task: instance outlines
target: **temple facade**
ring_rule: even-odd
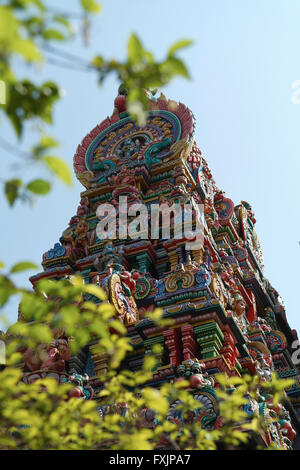
[[[286,400],[275,409],[267,396],[251,402],[244,408],[250,418],[256,410],[264,416],[277,414],[277,423],[271,421],[266,433],[260,437],[266,447],[272,442],[287,449],[296,448],[300,426],[300,390],[299,369],[292,359],[297,334],[288,324],[283,303],[278,293],[264,276],[264,263],[262,250],[255,228],[255,216],[251,205],[244,201],[237,205],[217,186],[207,163],[195,141],[195,118],[186,105],[148,94],[148,111],[145,125],[139,127],[126,111],[126,92],[121,90],[115,101],[113,114],[98,125],[83,139],[74,156],[74,168],[77,177],[84,187],[78,208],[56,244],[43,255],[43,272],[30,278],[33,286],[42,278],[61,279],[79,273],[86,282],[102,286],[116,310],[116,315],[126,326],[133,350],[127,355],[121,366],[134,371],[139,370],[146,354],[151,353],[154,344],[159,344],[161,353],[157,354],[157,367],[149,384],[154,387],[182,376],[189,379],[192,393],[203,406],[192,413],[201,428],[212,429],[222,426],[215,391],[217,373],[225,373],[229,376],[239,376],[247,373],[260,375],[261,382],[271,380],[273,371],[281,378],[295,378],[295,384],[286,391]],[[61,370],[52,365],[60,381],[70,380],[79,385],[81,398],[95,399],[108,367],[107,357],[96,352],[91,343],[76,356],[70,356],[65,338],[58,338],[56,346],[61,357]],[[31,357],[25,357],[24,382],[46,374],[50,364],[30,365]],[[158,307],[163,310],[163,317],[173,319],[172,327],[157,326],[147,318],[147,313]],[[191,236],[177,230],[186,205],[192,209]],[[155,226],[151,216],[154,205],[169,211],[170,219],[159,218]],[[153,426],[154,414],[150,412],[144,415],[145,426]],[[148,214],[140,224],[136,223],[138,207]],[[179,419],[175,410],[170,419]],[[171,207],[180,208],[179,213],[172,212]],[[105,413],[99,401],[99,413]],[[106,223],[107,237],[102,230]],[[198,221],[202,230],[196,230]]]

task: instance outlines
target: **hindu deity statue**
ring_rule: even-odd
[[[235,292],[233,296],[232,307],[233,308],[232,315],[235,320],[240,328],[244,335],[247,335],[248,329],[248,321],[245,314],[246,310],[246,303],[244,299],[240,293],[239,292]]]
[[[70,257],[76,259],[82,256],[88,256],[89,236],[89,228],[86,218],[82,217],[78,219],[77,218],[77,222],[72,223],[68,229],[64,231],[62,236],[60,239],[61,243],[66,247],[67,253]],[[73,225],[76,225],[75,229]]]
[[[273,372],[272,363],[270,363],[270,357],[267,358],[267,357],[262,354],[258,354],[256,358],[255,363],[256,372],[260,378],[260,382],[265,382],[272,381],[272,376]]]
[[[26,349],[23,354],[23,359],[28,369],[32,371],[41,370],[51,370],[60,372],[64,372],[66,365],[66,361],[70,360],[71,354],[69,346],[70,340],[63,338],[59,338],[54,340],[49,344],[39,344],[33,351],[30,347]]]
[[[186,380],[186,391],[199,402],[199,408],[182,414],[182,402],[172,403],[168,419],[185,424],[190,420],[203,429],[218,429],[222,422],[217,394],[219,372],[237,378],[245,373],[257,376],[257,400],[247,403],[250,418],[256,411],[268,419],[268,431],[260,430],[262,441],[282,444],[284,438],[288,447],[292,442],[294,433],[284,409],[277,409],[275,418],[267,412],[272,409],[271,397],[262,394],[276,372],[279,377],[294,377],[296,383],[286,390],[287,397],[291,397],[290,411],[294,405],[300,417],[300,368],[294,364],[290,344],[297,338],[288,325],[284,307],[278,293],[264,276],[262,251],[255,229],[255,216],[249,203],[243,201],[237,205],[217,187],[209,167],[195,141],[195,118],[191,110],[182,103],[167,99],[162,95],[156,98],[147,92],[147,111],[144,125],[139,125],[127,111],[127,91],[121,87],[111,116],[98,123],[81,141],[74,156],[75,174],[84,187],[79,204],[60,240],[43,257],[43,272],[30,277],[35,289],[41,279],[69,279],[80,274],[84,282],[100,286],[107,293],[107,300],[114,308],[114,316],[122,322],[132,349],[125,357],[119,369],[141,370],[143,359],[158,344],[157,363],[152,372],[151,386],[159,387],[166,382]],[[53,343],[41,345],[35,350],[24,351],[26,381],[50,375],[61,383],[64,379],[73,385],[70,397],[93,398],[99,402],[99,413],[127,413],[127,404],[112,406],[109,411],[103,406],[97,393],[102,387],[110,367],[108,355],[99,353],[92,341],[71,358],[67,339],[60,335]],[[146,408],[141,411],[142,426],[153,427],[159,424],[155,412]],[[159,326],[147,313],[162,310],[163,322]],[[101,300],[86,292],[85,299],[96,304]],[[300,429],[295,412],[290,412],[293,425]],[[93,378],[88,381],[85,371]]]
[[[189,359],[180,364],[176,369],[177,381],[184,379],[190,381],[190,387],[200,389],[208,386],[211,387],[214,385],[214,381],[213,377],[209,377],[207,373],[202,371],[206,368],[205,363],[201,362],[197,358],[193,359]]]
[[[109,298],[116,310],[117,315],[122,322],[126,325],[134,324],[137,320],[137,312],[138,312],[134,296],[136,288],[136,282],[140,275],[138,272],[129,272],[121,265],[117,263],[113,263],[109,265],[108,264],[105,276],[102,281],[102,286],[108,293]]]
[[[75,372],[74,372],[66,378],[62,380],[62,383],[69,383],[75,386],[74,387],[74,388],[70,390],[69,394],[69,398],[80,398],[85,400],[92,399],[94,396],[94,392],[93,388],[89,384],[89,376],[86,374],[82,375]]]

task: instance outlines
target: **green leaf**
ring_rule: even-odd
[[[92,65],[93,65],[97,68],[102,68],[104,66],[105,62],[103,58],[104,57],[99,56],[95,56],[92,60]]]
[[[5,182],[5,194],[10,206],[13,206],[16,200],[19,196],[19,190],[21,186],[22,188],[22,184],[21,180],[17,179],[12,179],[14,180],[9,180]]]
[[[65,40],[65,36],[59,31],[54,29],[47,29],[42,32],[42,35],[44,39],[53,40],[57,40],[62,41],[60,40]]]
[[[42,161],[44,161],[48,168],[55,174],[65,183],[68,185],[71,185],[72,179],[70,170],[67,164],[61,159],[57,157],[49,156],[45,156]]]
[[[41,11],[45,11],[46,9],[46,8],[41,0],[31,0],[33,4],[37,6]]]
[[[49,148],[58,147],[59,145],[57,141],[53,138],[51,136],[45,135],[41,138],[40,142],[40,146],[43,148]]]
[[[5,268],[5,264],[1,261],[0,262],[0,269],[1,269]]]
[[[71,27],[70,23],[66,17],[64,16],[58,15],[60,16],[54,16],[53,20],[62,24],[67,28],[70,29]]]
[[[133,32],[129,38],[127,46],[128,56],[128,60],[133,64],[137,64],[141,62],[143,58],[144,52],[143,47],[138,37],[137,37]]]
[[[52,341],[53,337],[52,333],[50,329],[47,325],[41,324],[35,324],[30,327],[30,337],[42,343],[49,343]]]
[[[0,35],[1,43],[3,40],[3,46],[11,48],[12,40],[13,42],[17,36],[18,38],[18,29],[19,23],[12,13],[11,9],[5,6],[0,6]]]
[[[10,334],[19,335],[24,335],[22,336],[28,335],[28,325],[21,321],[19,321],[14,324],[10,326],[9,330]]]
[[[187,39],[183,39],[173,44],[170,48],[168,52],[168,57],[173,56],[175,52],[176,52],[180,49],[185,48],[193,44],[193,41]]]
[[[168,58],[168,60],[163,64],[163,68],[165,68],[166,72],[170,74],[172,78],[172,76],[178,76],[176,75],[182,76],[188,79],[190,78],[188,71],[184,63],[181,59],[172,56]]]
[[[0,275],[0,306],[4,306],[10,297],[10,296],[14,294],[15,290],[14,286],[10,279],[9,279],[4,276]]]
[[[62,318],[64,326],[66,327],[70,327],[75,326],[78,321],[80,316],[78,307],[75,305],[67,305],[69,306],[65,306],[60,309],[60,314]]]
[[[47,151],[51,148],[54,148],[59,146],[59,144],[55,139],[48,135],[43,135],[37,145],[33,146],[31,151],[36,159],[40,159],[45,153]]]
[[[146,371],[150,371],[155,370],[155,367],[157,362],[154,356],[145,356],[143,364],[143,370]]]
[[[87,293],[92,295],[95,296],[103,301],[107,299],[105,292],[99,287],[93,284],[82,285],[82,290]]]
[[[152,53],[148,51],[144,51],[146,50],[142,51],[144,52],[144,57],[147,59],[148,63],[153,64],[155,63],[154,57]]]
[[[30,321],[34,320],[37,321],[41,321],[47,313],[50,305],[49,302],[45,302],[45,298],[39,296],[34,293],[29,293],[25,292],[20,303],[20,311],[25,321]]]
[[[159,391],[155,389],[149,388],[145,388],[142,392],[143,397],[147,407],[151,408],[160,413],[165,414],[168,412],[169,406],[168,400],[166,398],[162,397]]]
[[[127,98],[127,108],[133,119],[137,121],[138,125],[143,126],[146,124],[146,120],[147,114],[146,110],[147,102],[146,94],[142,88],[138,88],[134,87],[136,88],[131,88]]]
[[[94,0],[80,0],[81,2],[81,4],[84,10],[90,13],[94,13],[95,14],[99,12],[101,8],[101,6]]]
[[[20,262],[16,264],[11,268],[10,273],[15,273],[20,272],[26,270],[30,270],[34,269],[34,270],[38,269],[38,266],[36,264],[29,262],[23,261],[25,262]]]
[[[117,320],[112,320],[110,323],[110,327],[113,328],[121,334],[125,335],[127,332],[127,330],[124,324]]]
[[[40,179],[36,179],[29,183],[26,188],[27,189],[32,192],[36,194],[43,195],[48,194],[51,188],[51,187],[50,183],[46,181]]]
[[[21,55],[27,60],[31,62],[36,61],[42,61],[42,56],[41,54],[35,45],[31,40],[27,39],[19,39],[14,42],[14,51],[17,53]]]
[[[31,119],[38,118],[38,121],[43,120],[48,123],[52,123],[52,109],[54,104],[59,98],[59,90],[56,84],[52,82],[46,82],[39,86],[26,79],[21,81],[11,81],[7,88],[7,98],[6,113],[8,117],[12,122],[19,137],[22,131],[24,122]]]

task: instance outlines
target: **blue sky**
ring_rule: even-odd
[[[300,4],[298,0],[188,0],[184,2],[177,0],[128,0],[102,0],[102,14],[92,20],[89,48],[84,47],[80,38],[68,45],[56,45],[87,60],[96,54],[121,60],[125,57],[127,38],[132,31],[139,35],[145,46],[161,60],[171,44],[179,39],[188,38],[194,40],[194,45],[180,54],[189,68],[192,80],[177,79],[162,91],[170,98],[183,102],[191,108],[196,118],[196,141],[211,168],[217,184],[237,205],[242,199],[251,203],[257,219],[256,229],[262,245],[265,259],[265,275],[284,298],[289,324],[300,333],[300,316],[298,312],[300,233],[299,200],[300,106],[292,103],[292,83],[300,78]],[[51,195],[37,200],[33,208],[17,203],[14,209],[8,208],[3,196],[0,196],[1,220],[1,246],[0,259],[9,265],[21,260],[30,260],[40,264],[43,253],[52,247],[75,213],[83,188],[75,178],[72,189],[55,182]],[[113,76],[100,88],[97,84],[96,74],[69,70],[47,64],[36,69],[19,67],[19,75],[41,81],[54,79],[66,93],[55,109],[54,125],[49,131],[61,142],[60,153],[70,165],[77,146],[89,131],[111,113],[118,85]],[[18,167],[19,160],[0,149],[1,178],[21,175],[25,181],[44,175],[43,169],[34,167]],[[49,0],[49,4],[58,9],[78,11],[77,0]],[[24,150],[35,141],[34,125],[28,125],[25,139],[16,144]],[[7,140],[15,141],[11,126],[3,121],[0,132]],[[5,312],[11,321],[16,320],[16,303],[11,303]],[[27,273],[14,276],[17,282],[28,286]],[[80,23],[74,19],[74,26],[80,27]]]

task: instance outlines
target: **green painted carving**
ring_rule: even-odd
[[[215,321],[211,321],[202,325],[197,326],[194,330],[197,340],[201,349],[201,355],[203,359],[207,358],[216,357],[219,355],[219,351],[223,345],[224,336],[218,325]]]

